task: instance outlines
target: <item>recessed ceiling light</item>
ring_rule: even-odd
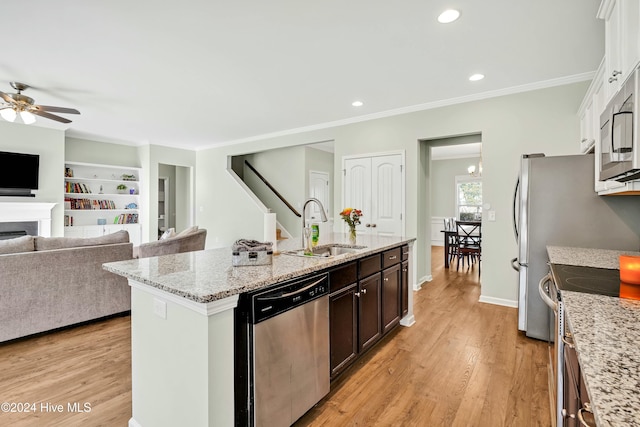
[[[352,104],[352,106],[357,107],[363,106],[363,102],[361,101],[354,101]]]
[[[438,17],[438,21],[441,23],[450,23],[458,19],[460,15],[460,11],[453,9],[449,9],[441,13]]]
[[[477,73],[479,74],[474,74],[469,77],[469,80],[472,81],[478,81],[484,79],[485,76],[482,74],[481,74]]]

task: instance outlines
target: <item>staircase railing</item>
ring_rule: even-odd
[[[267,179],[263,176],[246,160],[244,162],[251,171],[256,174],[257,177],[277,196],[287,207],[289,209],[298,217],[301,217],[301,215],[282,195],[271,185]]]

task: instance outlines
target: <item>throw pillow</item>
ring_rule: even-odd
[[[29,252],[34,251],[34,237],[30,235],[4,240],[0,240],[0,254],[8,254],[24,252]]]
[[[187,228],[176,235],[176,237],[180,237],[185,236],[192,234],[193,234],[198,231],[198,226],[196,225]]]
[[[175,229],[176,228],[169,228],[162,234],[159,240],[164,240],[175,237],[176,236]]]

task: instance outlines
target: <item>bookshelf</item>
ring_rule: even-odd
[[[64,236],[69,237],[95,237],[123,230],[127,230],[134,245],[139,245],[141,241],[140,208],[141,194],[141,169],[133,167],[94,164],[77,162],[65,162],[64,183]]]

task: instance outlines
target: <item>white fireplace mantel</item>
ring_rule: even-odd
[[[0,222],[38,221],[38,235],[46,237],[51,237],[51,211],[57,203],[21,202],[0,202]]]

